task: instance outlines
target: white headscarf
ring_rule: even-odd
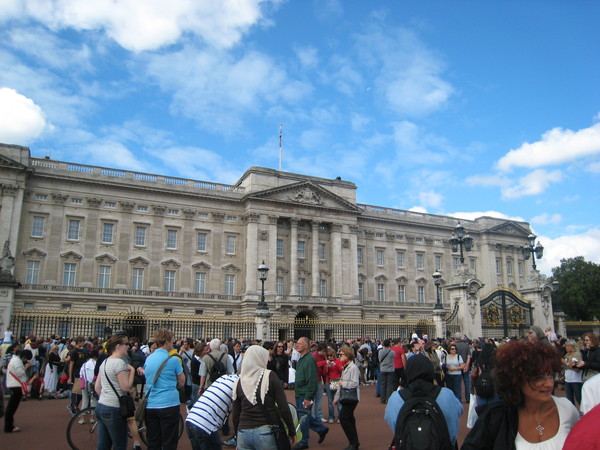
[[[256,394],[259,385],[261,383],[260,398],[263,405],[269,386],[269,375],[271,371],[266,369],[269,357],[269,351],[258,345],[252,345],[246,350],[240,376],[234,385],[233,398],[235,400],[237,396],[237,384],[241,383],[243,393],[248,400],[252,405],[256,405],[257,401]],[[261,384],[263,378],[266,380]]]

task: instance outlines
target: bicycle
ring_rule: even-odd
[[[96,450],[98,436],[96,432],[98,426],[95,414],[95,407],[89,407],[80,411],[74,416],[69,421],[66,432],[68,444],[72,450]],[[140,427],[138,424],[138,432],[143,443],[147,446],[146,433],[146,428],[143,422]],[[180,414],[179,429],[179,433],[178,438],[180,438],[184,430],[184,420]],[[128,431],[129,438],[133,437]]]

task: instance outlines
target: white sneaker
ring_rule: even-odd
[[[322,418],[321,421],[323,423],[328,423],[328,419]]]

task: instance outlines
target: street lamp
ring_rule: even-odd
[[[269,270],[264,261],[258,266],[259,278],[262,284],[261,291],[261,297],[260,301],[257,306],[257,309],[265,310],[269,309],[268,305],[265,300],[265,293],[264,286],[267,279],[267,274]]]
[[[452,237],[449,241],[453,252],[457,252],[460,247],[460,261],[462,265],[464,263],[463,248],[464,246],[464,251],[468,252],[472,250],[473,241],[472,237],[467,233],[465,235],[465,230],[463,226],[459,223],[455,228],[453,232]]]
[[[537,260],[542,259],[544,247],[538,242],[536,247],[535,242],[537,236],[533,234],[529,234],[528,238],[528,242],[526,246],[522,247],[522,251],[524,259],[527,260],[532,256],[532,265],[534,272],[536,269],[536,265],[535,261],[537,256]]]
[[[436,310],[443,309],[443,307],[441,303],[440,293],[441,281],[442,274],[438,271],[437,271],[432,274],[432,276],[434,279],[434,283],[436,287],[436,304],[434,308]]]

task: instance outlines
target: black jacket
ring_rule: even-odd
[[[479,418],[472,429],[465,438],[461,450],[516,450],[515,441],[518,431],[518,414],[517,410],[507,407],[503,403],[498,401],[477,408]]]
[[[586,351],[582,351],[582,355],[585,362],[585,369],[588,369],[600,372],[600,347],[592,347]]]

